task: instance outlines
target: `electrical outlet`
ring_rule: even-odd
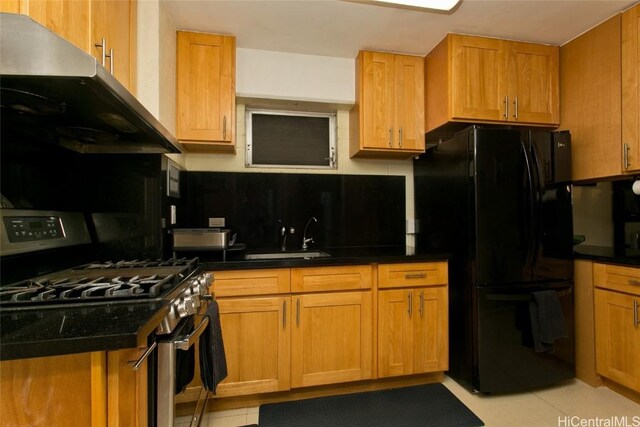
[[[224,217],[220,218],[216,217],[209,217],[208,220],[209,227],[224,227],[225,225],[225,219]]]

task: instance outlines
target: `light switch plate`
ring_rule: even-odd
[[[210,217],[208,220],[209,227],[224,227],[225,225],[225,219],[223,216],[222,218],[216,217]]]
[[[173,225],[177,223],[177,209],[175,205],[171,205],[170,208],[170,224]]]

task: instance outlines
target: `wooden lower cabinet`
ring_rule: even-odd
[[[221,324],[227,362],[228,376],[217,388],[217,396],[222,397],[286,390],[290,389],[290,337],[291,331],[290,296],[277,296],[275,297],[219,298]]]
[[[599,374],[622,385],[636,391],[640,392],[640,326],[638,316],[640,301],[640,295],[627,294],[595,288],[595,328],[596,350],[596,369]]]
[[[400,289],[379,290],[378,298],[378,377],[387,377],[448,370],[448,298],[446,286]]]
[[[354,381],[372,378],[372,315],[371,290],[351,292],[337,292],[321,294],[305,294],[292,296],[293,312],[291,367],[291,387],[300,387]]]
[[[84,353],[4,361],[0,362],[0,424],[4,426],[67,426],[71,425],[86,426],[120,426],[143,427],[148,424],[147,413],[147,375],[146,362],[135,372],[131,367],[128,361],[140,359],[141,349],[125,349],[117,351]]]

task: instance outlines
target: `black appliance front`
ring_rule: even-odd
[[[450,351],[449,375],[471,389],[478,389],[477,379],[483,372],[479,362],[480,348],[491,333],[498,337],[504,329],[497,322],[481,323],[485,306],[479,303],[480,289],[500,286],[515,292],[527,285],[536,284],[540,286],[553,282],[571,282],[573,273],[572,247],[566,243],[572,238],[570,185],[564,180],[570,173],[569,157],[565,154],[570,142],[568,132],[559,133],[473,126],[435,147],[414,162],[414,178],[416,217],[420,223],[420,231],[416,240],[418,254],[438,251],[452,254],[449,271]],[[492,385],[493,391],[525,389],[542,385],[540,378],[553,379],[535,374],[536,368],[522,370],[518,382]],[[508,346],[495,353],[494,365],[511,364],[511,351],[518,352],[520,346],[510,346],[515,340],[498,341]],[[540,357],[542,371],[547,359]],[[484,334],[478,333],[482,324]]]
[[[474,287],[474,300],[477,306],[477,322],[475,341],[477,345],[477,357],[474,363],[473,388],[478,391],[486,393],[502,393],[518,391],[545,386],[563,381],[574,377],[573,288],[572,281],[540,284],[519,284],[515,286]],[[545,291],[550,291],[560,310],[549,310],[547,306],[540,308],[536,302],[536,294],[546,296]],[[551,336],[539,329],[546,323],[552,332]],[[537,311],[550,314],[539,316]],[[554,305],[546,300],[547,305]]]

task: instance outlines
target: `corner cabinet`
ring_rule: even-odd
[[[136,76],[135,60],[137,7],[137,0],[124,0],[120,1],[108,0],[23,0],[8,2],[0,2],[0,11],[26,14],[86,52],[92,55],[104,66],[131,92],[135,94]]]
[[[409,158],[425,151],[424,132],[424,66],[422,57],[379,52],[360,51],[356,61],[356,103],[351,111],[350,157],[370,157]]]
[[[594,281],[596,365],[597,373],[636,392],[640,392],[640,325],[639,312],[640,298],[640,269],[604,264],[594,264],[593,269]]]
[[[211,34],[177,31],[177,54],[176,135],[187,151],[194,152],[226,152],[235,153],[235,37]]]
[[[427,133],[451,122],[492,123],[541,126],[557,126],[559,122],[559,47],[455,34],[449,34],[425,57],[425,120]]]
[[[583,181],[638,173],[640,169],[640,89],[639,76],[640,60],[638,52],[640,17],[640,4],[609,19],[561,47],[561,128],[570,130],[572,137],[572,180]]]
[[[383,264],[378,267],[379,286],[378,299],[378,378],[448,370],[448,272],[446,263],[413,263],[411,264]]]

